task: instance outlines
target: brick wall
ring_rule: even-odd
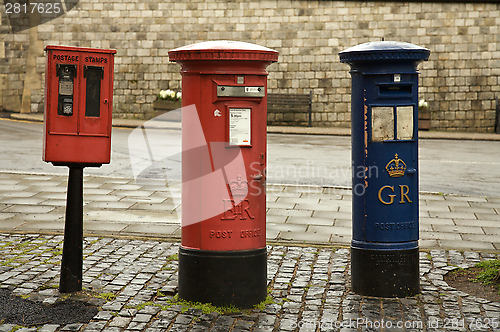
[[[0,107],[14,111],[43,112],[43,46],[53,44],[116,49],[114,113],[141,116],[150,112],[153,100],[161,89],[180,90],[179,66],[168,62],[168,50],[195,42],[222,39],[245,41],[276,49],[280,52],[279,62],[269,67],[269,91],[275,93],[313,93],[313,126],[350,126],[350,83],[349,66],[339,63],[337,52],[358,44],[383,39],[408,42],[428,48],[432,51],[430,61],[421,64],[420,97],[428,100],[432,114],[432,128],[443,130],[493,131],[495,118],[495,97],[499,96],[500,56],[500,3],[368,2],[364,1],[220,0],[163,1],[113,0],[80,0],[79,4],[65,15],[32,29],[14,34],[3,34],[0,44]],[[8,29],[6,18],[2,12],[2,32]]]

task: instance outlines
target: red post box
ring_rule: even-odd
[[[240,307],[249,307],[266,299],[267,289],[265,171],[266,164],[267,66],[278,60],[278,52],[261,46],[242,42],[226,41],[212,41],[190,45],[169,51],[170,60],[181,64],[182,86],[182,221],[181,244],[179,255],[179,296],[187,300],[226,305],[234,304]]]
[[[59,291],[63,293],[82,291],[83,244],[83,168],[93,166],[97,167],[110,162],[114,55],[117,51],[98,49],[48,45],[46,49],[46,59],[43,160],[57,166],[68,166],[69,170],[64,238]]]
[[[49,45],[45,48],[46,54],[44,129],[44,139],[43,160],[58,166],[72,165],[99,166],[110,162],[111,140],[111,130],[114,58],[115,50],[111,50]]]

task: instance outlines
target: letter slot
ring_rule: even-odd
[[[95,66],[84,66],[84,76],[86,79],[86,101],[85,116],[90,117],[100,117],[100,111],[101,89],[101,82],[103,78],[104,71],[103,67]]]
[[[76,76],[76,65],[57,64],[57,75],[59,78],[59,85],[58,106],[57,111],[58,115],[71,116],[73,115],[73,107],[74,85],[74,80]]]
[[[413,94],[413,86],[410,84],[380,84],[376,87],[378,87],[378,97],[393,98],[411,98]]]

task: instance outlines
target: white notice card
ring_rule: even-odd
[[[251,116],[251,109],[247,108],[230,108],[229,111],[230,118],[229,119],[229,145],[240,145],[247,146],[251,145],[251,126],[250,122]]]

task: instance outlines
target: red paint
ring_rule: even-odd
[[[111,128],[113,93],[113,74],[115,50],[85,48],[49,45],[45,48],[46,54],[44,127],[44,139],[43,160],[58,165],[81,164],[105,164],[110,162],[111,142]],[[60,78],[58,74],[58,65],[74,65],[76,74],[73,81],[73,115],[69,116],[58,114]],[[102,67],[102,74],[100,94],[98,102],[99,108],[99,117],[85,115],[87,89],[85,73],[85,66]]]
[[[203,250],[226,251],[257,249],[265,247],[266,239],[265,159],[266,149],[267,101],[267,67],[278,59],[278,52],[256,45],[246,43],[226,41],[217,41],[190,45],[169,51],[170,60],[181,64],[182,86],[183,97],[182,134],[183,149],[182,164],[183,185],[182,192],[182,222],[181,243],[183,247]],[[250,145],[229,146],[229,115],[232,108],[250,109]],[[218,96],[217,87],[263,87],[266,92],[264,96],[254,96],[250,93],[244,96]],[[195,104],[197,113],[185,117],[184,107]],[[207,211],[221,211],[214,216],[207,215]],[[188,180],[202,178],[193,184]]]

